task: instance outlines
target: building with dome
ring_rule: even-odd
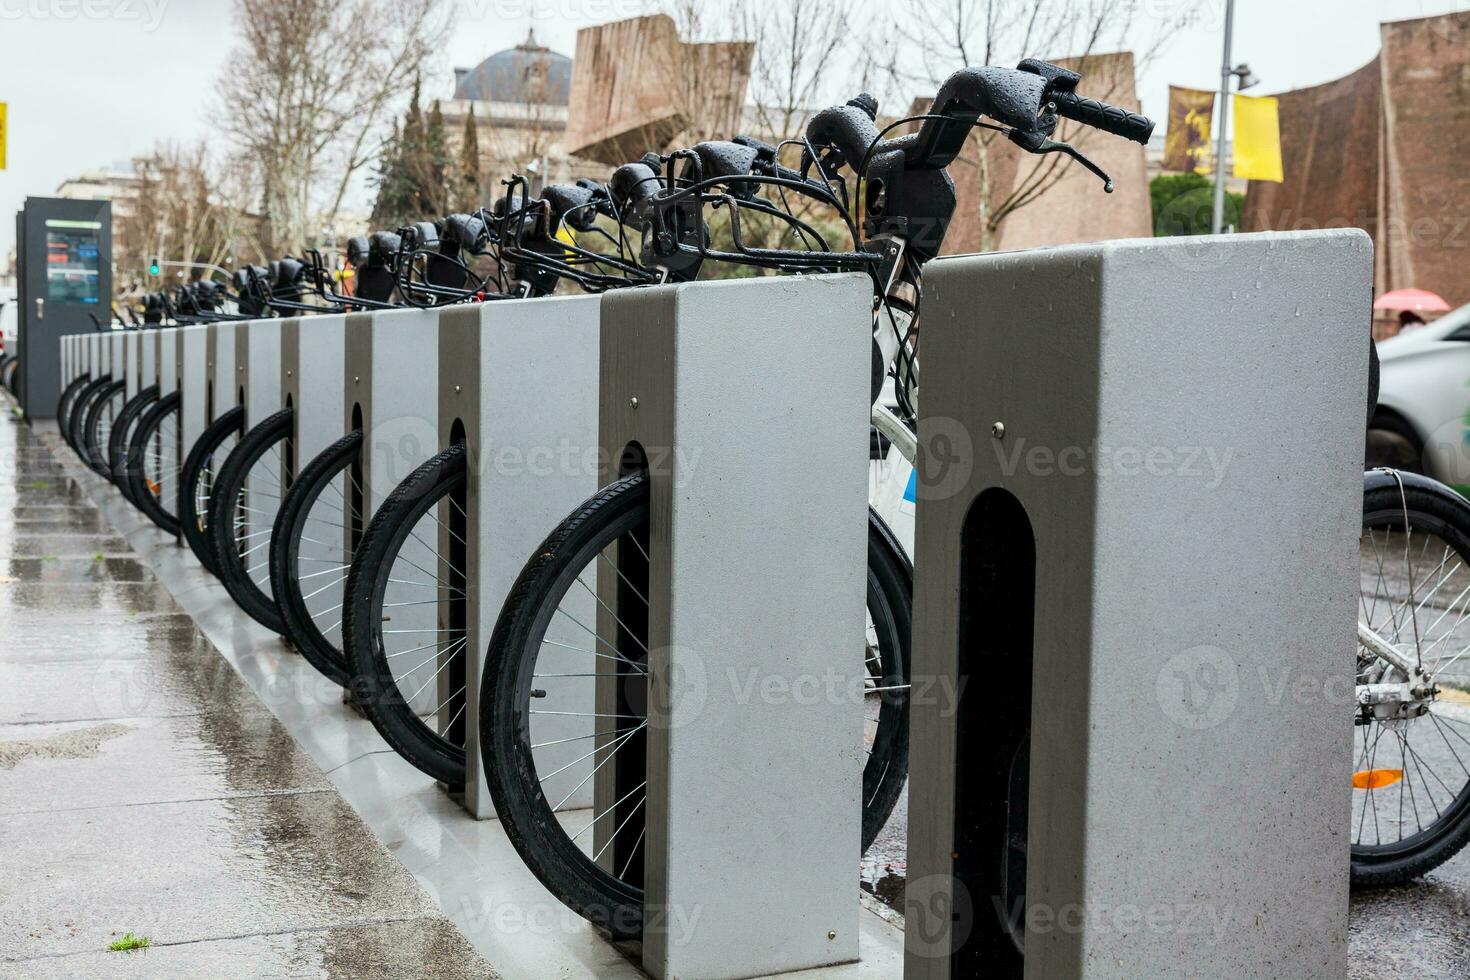
[[[537,43],[533,30],[519,46],[494,53],[473,68],[456,68],[453,98],[439,103],[445,122],[446,135],[457,153],[466,118],[473,111],[479,138],[480,168],[487,185],[484,189],[486,202],[500,194],[500,181],[514,173],[524,174],[535,188],[547,183],[567,183],[584,176],[606,179],[606,165],[569,157],[563,146],[572,71],[572,59]]]

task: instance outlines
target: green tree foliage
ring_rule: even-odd
[[[1165,237],[1210,234],[1213,213],[1213,182],[1200,174],[1186,173],[1182,174],[1162,174],[1152,179],[1150,189],[1155,237]],[[1240,229],[1244,202],[1244,195],[1227,192],[1224,215],[1225,226]]]
[[[479,151],[479,142],[477,124],[472,105],[466,117],[461,140],[460,152],[459,175],[460,184],[458,196],[460,211],[472,212],[482,207],[481,194],[482,178]]]

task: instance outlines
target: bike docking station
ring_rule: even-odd
[[[142,338],[137,330],[126,330],[117,332],[122,343],[124,371],[124,404],[136,397],[145,385],[143,381],[144,375]]]
[[[245,409],[241,431],[247,432],[282,408],[282,338],[284,318],[265,318],[240,322],[234,332],[236,387],[237,404]]]
[[[177,457],[181,464],[214,417],[214,367],[217,347],[215,327],[220,323],[190,325],[177,328],[177,339],[175,347],[177,373],[180,395],[180,404],[178,424],[179,444]],[[233,345],[229,344],[230,358],[233,359]]]
[[[288,318],[280,321],[280,368],[278,409],[292,409],[292,432],[285,461],[288,472],[296,474],[314,458],[349,431],[348,418],[343,412],[344,366],[347,324],[347,316],[343,314],[323,314]]]
[[[159,327],[149,331],[153,339],[153,354],[154,380],[158,387],[158,395],[160,400],[180,390],[182,375],[179,369],[179,355],[180,327]]]
[[[83,335],[74,335],[66,335],[61,338],[60,365],[60,383],[63,390],[86,371],[83,363],[82,344]]]
[[[480,686],[486,650],[502,606],[528,558],[559,522],[598,489],[598,393],[601,297],[586,295],[494,301],[448,308],[440,314],[438,337],[438,446],[465,445],[467,480],[458,506],[463,512],[438,528],[438,571],[445,582],[463,568],[465,607],[461,613],[453,600],[438,604],[438,629],[464,629],[462,674],[451,668],[438,675],[438,699],[463,698],[463,703],[440,714],[441,733],[466,746],[466,785],[445,788],[476,820],[495,817],[480,751]],[[585,742],[570,740],[593,736],[592,718],[571,715],[592,710],[590,693],[583,703],[568,703],[556,692],[537,704],[545,710],[569,712],[561,724],[543,729],[556,744],[538,750],[538,765],[565,769],[563,810],[584,809],[592,805],[591,761],[576,763],[585,753]],[[589,593],[576,603],[581,623],[590,622],[596,608]],[[568,669],[576,669],[577,655],[568,654]]]
[[[1369,237],[1350,230],[1105,243],[936,260],[926,272],[916,549],[905,977],[916,980],[969,976],[1045,978],[1344,976],[1347,952],[1351,664],[1359,572],[1362,449],[1373,261]]]
[[[356,429],[362,432],[353,502],[356,522],[365,529],[393,489],[438,450],[438,329],[441,311],[432,307],[347,314],[343,383],[343,413],[349,424],[340,434]],[[405,636],[413,632],[427,636],[438,627],[438,612],[433,604],[396,607],[389,629]],[[420,568],[433,568],[438,559],[430,543],[414,536],[402,546],[401,556]],[[416,689],[429,682],[439,665],[427,664],[403,677],[402,683]],[[414,700],[415,707],[426,709],[434,704],[435,685],[429,683]],[[345,597],[345,584],[322,594],[339,602]],[[355,532],[349,527],[347,552],[356,549]]]
[[[855,275],[749,279],[648,287],[606,293],[601,304],[599,454],[602,486],[642,467],[650,475],[651,515],[646,558],[625,547],[596,571],[598,634],[620,637],[618,656],[597,658],[598,714],[618,718],[635,698],[647,701],[646,751],[616,752],[595,776],[594,852],[615,875],[642,845],[642,967],[654,977],[734,978],[793,971],[858,961],[860,908],[854,881],[861,846],[862,696],[864,643],[852,637],[864,621],[870,381],[871,279]],[[646,575],[646,623],[621,625],[625,575]],[[617,808],[634,788],[647,793],[641,821]],[[628,680],[646,671],[647,698]],[[629,672],[622,662],[647,658],[643,671]],[[810,685],[836,696],[797,697]],[[629,733],[598,732],[599,746]]]
[[[126,381],[128,373],[127,346],[126,341],[129,332],[114,330],[103,334],[108,366],[114,381]]]

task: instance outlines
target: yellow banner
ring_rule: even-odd
[[[6,170],[6,155],[8,123],[7,114],[8,107],[7,103],[0,102],[0,170]]]
[[[1235,94],[1233,105],[1235,116],[1234,177],[1242,179],[1280,183],[1284,180],[1280,136],[1278,99],[1271,97],[1253,97]]]
[[[1208,173],[1211,168],[1211,125],[1215,96],[1215,92],[1171,86],[1169,112],[1163,166],[1167,170],[1202,173]]]

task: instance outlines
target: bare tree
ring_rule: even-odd
[[[1026,57],[1065,58],[1086,75],[1089,61],[1102,53],[1133,49],[1136,67],[1147,66],[1177,32],[1195,21],[1199,10],[1198,0],[1182,0],[1168,16],[1147,22],[1139,0],[907,0],[897,9],[889,31],[900,43],[892,45],[885,72],[894,88],[931,95],[948,75],[964,66],[1011,65]],[[956,182],[974,181],[981,251],[992,249],[1006,218],[1042,198],[1067,172],[1064,159],[1055,155],[1018,159],[1008,185],[998,189],[993,178],[1002,157],[1009,165],[1016,154],[996,131],[976,129],[950,171]],[[1116,94],[1120,79],[1103,74],[1094,78],[1088,95],[1108,102]],[[1060,137],[1085,146],[1091,135],[1085,128],[1064,126]]]
[[[143,281],[150,258],[197,263],[196,275],[207,276],[206,266],[223,266],[228,260],[251,261],[260,258],[259,220],[234,202],[247,200],[245,185],[239,182],[243,171],[237,160],[214,165],[202,143],[190,146],[160,145],[152,154],[135,160],[136,194],[125,211],[120,211],[116,225],[117,235],[116,262],[119,282]]]
[[[741,7],[741,35],[754,43],[755,53],[750,82],[751,105],[748,113],[764,137],[776,141],[798,137],[809,116],[822,107],[821,100],[834,98],[833,84],[861,85],[861,66],[870,61],[870,53],[865,45],[857,44],[850,23],[851,5],[840,0],[788,0],[784,3],[770,2]]]
[[[755,47],[752,40],[743,36],[746,9],[740,2],[720,3],[709,0],[664,0],[664,11],[672,21],[672,31],[653,48],[652,66],[658,84],[669,100],[680,129],[669,142],[675,145],[690,145],[708,139],[729,139],[741,125]]]
[[[434,55],[448,28],[449,12],[444,0],[402,0],[388,5],[362,0],[235,0],[235,20],[241,39],[218,86],[220,124],[235,144],[253,160],[261,182],[263,210],[270,223],[270,245],[276,249],[300,248],[316,222],[333,225],[357,173],[376,156],[377,135],[416,71]]]

